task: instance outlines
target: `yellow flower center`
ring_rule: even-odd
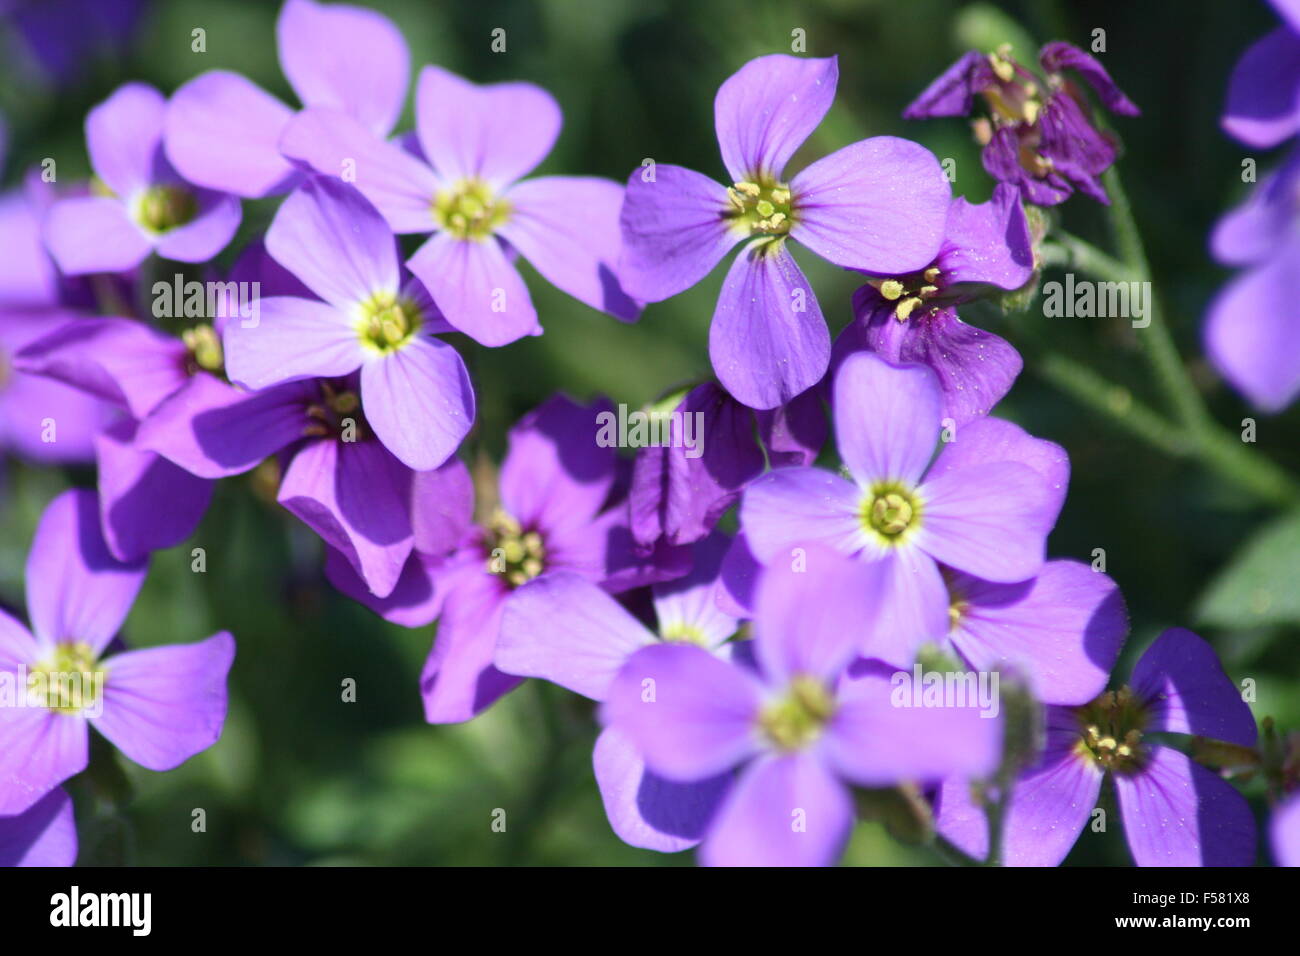
[[[508,201],[495,195],[488,185],[478,180],[463,180],[448,189],[439,191],[434,199],[434,215],[439,227],[460,239],[487,240],[509,219],[511,207]]]
[[[404,346],[416,335],[423,323],[423,314],[414,302],[391,292],[380,292],[373,295],[361,305],[357,328],[363,345],[371,350],[386,354],[396,351]]]
[[[169,185],[150,187],[143,192],[137,202],[136,216],[139,223],[148,230],[155,233],[162,233],[186,224],[193,220],[198,210],[197,203],[193,195],[183,187]]]
[[[792,196],[788,185],[782,183],[741,181],[736,183],[727,190],[730,206],[727,215],[735,228],[747,235],[787,235],[792,225]]]
[[[1132,773],[1142,768],[1148,752],[1141,739],[1149,718],[1144,709],[1129,687],[1125,686],[1119,690],[1104,692],[1091,702],[1077,709],[1081,737],[1075,746],[1076,753],[1097,763],[1102,768],[1122,773]]]
[[[835,702],[829,690],[821,680],[808,675],[798,675],[792,679],[784,695],[766,705],[759,714],[759,727],[765,737],[779,750],[788,751],[803,749],[818,738],[835,711]]]
[[[899,322],[906,321],[916,308],[937,297],[942,292],[937,283],[942,273],[937,267],[931,267],[918,274],[881,280],[873,280],[869,284],[875,287],[886,300],[895,302],[894,315]]]
[[[900,543],[919,526],[922,512],[922,503],[915,493],[899,484],[886,483],[874,486],[862,502],[860,517],[864,529],[872,533],[883,543],[892,545]]]
[[[545,549],[541,535],[535,531],[525,531],[517,520],[498,507],[489,520],[485,532],[485,545],[489,552],[487,562],[489,572],[503,575],[511,587],[518,587],[541,574],[544,569]]]
[[[56,713],[75,714],[94,706],[103,691],[106,673],[98,665],[96,653],[84,642],[58,644],[50,658],[32,667],[28,677],[28,698],[37,700],[40,705]]]

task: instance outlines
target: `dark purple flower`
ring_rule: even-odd
[[[979,94],[988,106],[988,116],[975,121],[976,136],[984,146],[982,158],[986,171],[997,180],[1017,186],[1026,202],[1047,207],[1062,202],[1077,189],[1106,205],[1109,201],[1098,178],[1115,160],[1118,148],[1112,136],[1093,125],[1085,95],[1062,71],[1069,69],[1080,74],[1110,112],[1128,116],[1139,116],[1138,108],[1120,91],[1100,62],[1083,50],[1064,42],[1052,42],[1040,49],[1039,64],[1046,79],[1045,84],[1003,49],[986,56],[973,51],[966,54],[930,85],[904,112],[904,118],[915,119],[969,115]]]
[[[544,90],[527,82],[478,86],[438,67],[426,66],[419,75],[416,96],[417,155],[386,139],[348,115],[329,109],[307,109],[289,124],[280,143],[285,155],[327,177],[347,177],[382,213],[396,234],[433,234],[408,261],[407,266],[425,284],[449,324],[485,345],[498,346],[542,332],[528,290],[512,259],[521,254],[551,284],[588,305],[624,320],[635,320],[641,308],[622,291],[615,270],[621,242],[617,216],[624,192],[616,182],[592,177],[553,176],[523,179],[551,150],[563,121],[558,103]]]
[[[403,37],[390,20],[373,10],[342,4],[321,5],[310,0],[286,0],[277,21],[276,38],[281,69],[303,106],[342,111],[380,137],[390,133],[403,107],[410,78],[409,54]],[[166,122],[166,149],[169,159],[186,178],[197,184],[248,198],[258,198],[290,190],[300,177],[279,150],[280,138],[294,110],[238,73],[212,69],[181,86],[170,100]]]
[[[1215,368],[1238,390],[1258,407],[1271,413],[1283,410],[1300,394],[1300,350],[1292,346],[1300,329],[1300,305],[1296,302],[1300,271],[1300,154],[1298,150],[1276,171],[1257,184],[1244,204],[1220,220],[1212,236],[1212,251],[1218,262],[1245,268],[1216,295],[1207,312],[1203,333],[1206,351]]]
[[[752,555],[769,568],[798,558],[797,548],[807,541],[821,542],[869,563],[886,582],[880,605],[861,627],[877,658],[908,666],[921,643],[948,632],[950,600],[940,565],[998,584],[1032,579],[1043,567],[1045,540],[1059,513],[1065,491],[1065,453],[1052,443],[1034,439],[1012,424],[977,420],[961,427],[931,464],[941,427],[942,393],[935,375],[925,366],[893,366],[868,352],[848,356],[836,376],[833,407],[838,449],[851,478],[813,468],[777,468],[748,486],[740,509],[741,527]]]
[[[768,410],[786,403],[821,380],[829,364],[830,336],[815,295],[785,244],[791,238],[833,264],[877,274],[906,274],[929,264],[939,247],[951,190],[932,153],[915,143],[892,137],[877,137],[852,144],[820,160],[787,181],[784,166],[821,121],[833,101],[838,75],[837,60],[771,55],[752,60],[724,82],[715,99],[715,125],[725,167],[734,185],[726,187],[699,173],[666,163],[640,169],[631,175],[621,217],[625,247],[620,274],[631,296],[648,301],[662,301],[700,282],[740,241],[746,244],[729,269],[710,327],[710,353],[715,374],[731,394],[750,407]]]
[[[728,539],[716,532],[693,547],[694,566],[690,574],[671,582],[652,585],[657,627],[652,631],[587,577],[566,570],[546,574],[522,586],[505,607],[494,662],[502,673],[547,679],[598,702],[605,700],[609,685],[629,657],[639,649],[662,642],[693,644],[725,658],[729,655],[729,643],[740,622],[719,609],[716,599],[717,577]],[[728,782],[725,775],[695,783],[676,783],[651,773],[630,740],[616,728],[607,728],[597,741],[593,757],[595,774],[610,824],[619,837],[633,846],[673,853],[698,844]]]
[[[881,788],[903,780],[932,781],[949,774],[980,777],[998,765],[1002,724],[969,707],[898,708],[892,704],[889,673],[870,666],[849,668],[861,649],[862,621],[873,613],[881,582],[866,565],[816,545],[808,546],[806,571],[775,564],[762,576],[755,619],[754,649],[759,669],[722,660],[697,645],[657,642],[635,651],[607,687],[601,720],[629,740],[655,774],[680,782],[709,780],[743,765],[714,816],[700,851],[706,865],[827,865],[834,862],[846,840],[854,818],[849,784]]]
[[[165,646],[105,655],[131,607],[146,575],[146,562],[121,563],[109,553],[99,530],[98,506],[92,492],[73,490],[56,497],[42,517],[26,563],[26,594],[31,630],[0,611],[0,800],[0,817],[23,812],[88,764],[88,726],[97,730],[133,761],[151,770],[169,771],[216,742],[224,724],[227,703],[226,680],[235,652],[234,638],[224,631],[196,644]]]
[[[7,0],[0,4],[0,19],[9,19],[35,63],[59,85],[70,85],[83,78],[89,68],[99,59],[119,54],[127,45],[140,22],[146,0]]]
[[[755,411],[739,402],[713,382],[706,382],[692,389],[672,411],[679,416],[701,415],[693,449],[683,442],[643,448],[636,455],[629,497],[632,530],[641,549],[650,551],[660,539],[676,546],[704,539],[749,483],[760,475],[769,461],[773,467],[812,464],[826,439],[827,425],[820,394],[811,389],[778,409]]]
[[[511,431],[509,447],[499,475],[496,505],[480,504],[487,515],[480,525],[470,521],[475,498],[467,470],[454,458],[438,472],[418,474],[412,520],[425,539],[418,542],[393,592],[382,601],[367,593],[346,564],[331,557],[326,572],[337,588],[394,622],[413,628],[438,618],[437,637],[421,678],[427,720],[436,723],[467,721],[521,682],[492,665],[502,614],[519,587],[536,578],[569,570],[613,593],[684,574],[690,567],[690,550],[662,545],[649,555],[639,555],[629,528],[626,499],[610,497],[615,485],[615,448],[597,445],[597,416],[609,406],[605,401],[582,407],[559,395],[525,416]]]
[[[1055,866],[1065,858],[1094,811],[1105,773],[1111,773],[1128,844],[1138,866],[1247,866],[1255,859],[1256,827],[1246,800],[1231,785],[1178,750],[1147,736],[1151,734],[1195,735],[1253,748],[1258,733],[1251,712],[1208,644],[1189,631],[1175,628],[1165,631],[1137,662],[1130,685],[1104,693],[1084,707],[1047,707],[1044,749],[1035,764],[1021,773],[1011,795],[1005,817],[1003,860],[1013,866]],[[984,812],[974,803],[965,782],[946,781],[935,806],[938,831],[969,854],[981,859],[987,854],[987,825]]]
[[[988,203],[971,205],[963,197],[952,200],[940,253],[926,269],[906,275],[880,277],[855,292],[854,319],[836,339],[831,364],[832,374],[847,355],[867,349],[894,363],[921,363],[934,370],[944,393],[944,416],[958,425],[987,414],[1009,390],[1023,366],[1017,350],[997,336],[965,324],[958,316],[956,306],[987,294],[1018,289],[1032,278],[1034,258],[1027,220],[1016,188],[1000,182]]]
[[[1285,23],[1252,45],[1241,57],[1234,69],[1230,80],[1226,107],[1222,122],[1225,131],[1247,145],[1270,149],[1300,132],[1300,3],[1295,0],[1270,0]]]
[[[329,177],[313,177],[283,202],[266,234],[266,248],[272,257],[320,298],[276,296],[260,298],[258,321],[227,321],[224,334],[226,372],[232,382],[253,389],[305,378],[338,378],[358,372],[369,426],[389,450],[413,470],[428,470],[441,465],[456,449],[475,419],[474,392],[458,351],[435,336],[452,330],[418,281],[402,283],[395,239],[380,213],[353,187]]]
[[[239,226],[241,215],[239,200],[231,195],[194,186],[178,174],[163,154],[162,139],[166,100],[156,89],[141,83],[127,83],[88,114],[86,121],[87,146],[98,183],[90,196],[60,199],[49,210],[44,227],[45,243],[62,272],[70,275],[122,271],[135,267],[152,251],[167,259],[189,262],[205,262],[226,246]]]
[[[52,790],[28,809],[14,816],[0,817],[0,867],[70,867],[75,863],[78,845],[72,801],[61,787]]]

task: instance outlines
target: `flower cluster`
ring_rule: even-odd
[[[353,6],[286,0],[277,25],[279,63],[298,103],[285,103],[234,72],[207,71],[168,95],[141,83],[124,84],[85,118],[91,180],[57,188],[34,176],[0,206],[0,443],[39,461],[95,463],[97,490],[67,490],[47,506],[25,572],[29,627],[0,612],[0,729],[0,863],[72,863],[77,846],[65,784],[88,766],[87,724],[144,768],[170,770],[220,737],[235,643],[225,632],[193,645],[127,650],[117,638],[151,558],[194,534],[219,482],[244,474],[319,538],[323,575],[338,591],[406,629],[438,625],[418,689],[430,724],[470,721],[530,677],[551,682],[591,701],[594,776],[613,832],[630,845],[669,853],[694,848],[708,865],[828,865],[838,860],[865,797],[905,791],[927,839],[971,860],[1052,866],[1066,858],[1110,778],[1134,859],[1141,865],[1215,865],[1253,862],[1256,826],[1242,793],[1164,734],[1250,751],[1257,744],[1254,717],[1206,641],[1170,628],[1143,653],[1128,684],[1107,689],[1129,630],[1119,586],[1101,569],[1048,551],[1071,477],[1066,450],[992,413],[1024,366],[1010,342],[961,321],[957,308],[1026,288],[1041,266],[1025,206],[1056,206],[1077,191],[1107,203],[1099,178],[1119,153],[1064,70],[1079,74],[1112,113],[1138,115],[1097,59],[1063,42],[1042,49],[1040,79],[1004,51],[967,54],[907,108],[906,117],[968,115],[978,95],[990,110],[975,126],[995,188],[983,204],[955,196],[937,158],[916,142],[882,135],[842,146],[791,175],[787,167],[833,105],[837,59],[762,55],[722,82],[713,107],[725,181],[650,160],[621,183],[585,175],[531,175],[558,140],[562,110],[550,93],[525,81],[480,86],[432,64],[416,74],[413,131],[396,132],[412,73],[405,39],[384,16]],[[471,355],[544,332],[517,259],[577,302],[625,322],[701,281],[733,250],[708,333],[714,378],[672,391],[648,413],[658,421],[699,420],[702,446],[668,442],[627,457],[597,438],[612,401],[556,394],[515,423],[499,466],[464,451],[477,419]],[[851,321],[835,341],[794,248],[861,275]],[[196,295],[152,283],[160,259],[204,269]],[[1295,800],[1273,822],[1279,861],[1297,859]],[[55,678],[86,677],[73,700]]]

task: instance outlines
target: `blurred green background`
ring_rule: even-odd
[[[430,728],[422,718],[417,678],[434,632],[389,626],[324,583],[317,539],[240,479],[224,482],[193,541],[158,555],[125,632],[131,645],[188,642],[226,628],[238,639],[229,722],[221,743],[171,774],[125,768],[135,796],[118,812],[77,793],[85,862],[172,864],[684,864],[691,854],[667,857],[626,847],[608,830],[589,764],[595,728],[582,701],[532,681],[470,725]],[[1248,44],[1275,24],[1263,2],[1009,3],[973,6],[956,0],[721,0],[565,0],[487,3],[375,0],[405,33],[415,67],[435,62],[477,81],[528,80],[551,90],[564,108],[565,130],[539,172],[598,174],[621,180],[647,156],[723,176],[713,132],[712,104],[717,85],[754,55],[790,51],[792,30],[805,30],[808,56],[839,55],[840,81],[835,106],[790,169],[871,134],[909,135],[957,164],[956,192],[980,202],[992,191],[963,121],[902,122],[900,110],[963,50],[1009,40],[1022,60],[1032,61],[1038,41],[1065,39],[1086,47],[1095,28],[1106,29],[1106,68],[1143,111],[1142,119],[1114,122],[1127,148],[1120,165],[1177,340],[1220,421],[1232,427],[1252,413],[1218,381],[1200,357],[1199,327],[1206,300],[1228,275],[1208,259],[1206,237],[1217,216],[1240,198],[1242,149],[1219,132],[1218,118],[1231,65]],[[1050,544],[1053,555],[1088,559],[1100,547],[1128,602],[1134,625],[1120,674],[1165,626],[1191,625],[1216,644],[1232,677],[1258,681],[1257,714],[1300,728],[1299,520],[1270,509],[1194,464],[1148,450],[1037,378],[1028,352],[1025,373],[997,413],[1067,447],[1074,464],[1069,499]],[[480,426],[472,442],[497,457],[510,422],[559,388],[584,399],[600,392],[635,406],[708,373],[707,329],[723,271],[626,327],[553,291],[525,267],[546,334],[499,350],[466,349],[479,396]],[[58,158],[61,181],[87,172],[81,127],[86,111],[126,79],[151,81],[166,92],[207,68],[236,69],[288,102],[294,98],[275,61],[275,2],[172,0],[148,5],[132,45],[121,55],[90,64],[78,82],[59,88],[21,73],[14,57],[0,71],[0,107],[11,130],[5,184],[48,155]],[[21,610],[23,560],[39,512],[62,487],[94,482],[90,470],[40,470],[10,461],[0,487],[0,602]],[[1017,320],[1140,396],[1158,403],[1127,321],[1047,319],[1035,309]],[[846,323],[857,278],[796,250],[834,332]],[[856,865],[933,863],[932,853],[896,843],[875,823],[857,830],[845,860]],[[1300,418],[1295,411],[1259,421],[1257,450],[1298,471]],[[1084,834],[1069,862],[1128,863],[1117,825],[1106,835]],[[1069,231],[1105,244],[1103,208],[1077,196],[1061,212]],[[246,232],[265,227],[274,204],[246,204]],[[1014,331],[985,315],[967,316],[1020,344]],[[208,573],[190,572],[193,546],[207,549]],[[344,678],[357,680],[357,703],[339,701]],[[207,31],[207,53],[190,52],[194,27]],[[491,53],[491,30],[506,29],[507,52]],[[192,809],[206,810],[207,833],[191,832]],[[490,828],[495,808],[507,811],[506,833]],[[1246,788],[1262,814],[1262,785]]]

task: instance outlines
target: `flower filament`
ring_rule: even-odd
[[[459,239],[487,240],[508,220],[511,209],[509,202],[495,195],[489,185],[479,180],[462,180],[450,188],[438,191],[434,201],[434,216],[440,227]]]
[[[898,483],[883,483],[874,486],[862,502],[860,516],[862,527],[883,543],[893,545],[900,543],[919,526],[922,510],[921,501],[916,494]]]
[[[97,655],[89,645],[83,642],[60,642],[49,659],[33,666],[28,676],[28,699],[54,713],[75,714],[95,706],[103,690],[105,674],[102,668],[97,669]]]
[[[1135,772],[1141,769],[1146,757],[1146,747],[1142,744],[1143,730],[1147,723],[1147,715],[1144,708],[1127,685],[1116,691],[1107,691],[1077,710],[1081,735],[1075,749],[1079,755],[1092,760],[1105,769],[1120,772]]]
[[[906,321],[917,307],[926,303],[940,295],[942,289],[938,284],[942,272],[936,267],[931,267],[918,274],[868,282],[887,300],[895,303],[894,316],[900,322]]]
[[[741,181],[726,189],[730,206],[725,215],[747,235],[784,235],[789,233],[792,223],[792,196],[788,185],[769,181],[761,182]]]
[[[389,291],[375,293],[360,306],[360,316],[357,328],[363,345],[382,354],[394,352],[406,345],[417,333],[423,324],[423,316],[419,307],[411,300]]]
[[[544,569],[545,549],[541,535],[535,530],[525,531],[518,520],[498,507],[493,513],[485,529],[485,544],[489,552],[488,565],[489,572],[503,575],[511,587],[518,587],[541,574]]]
[[[788,752],[803,749],[818,738],[835,710],[835,702],[829,690],[820,679],[807,675],[796,675],[791,680],[784,694],[767,704],[760,712],[758,720],[759,728],[765,739],[779,750]]]

